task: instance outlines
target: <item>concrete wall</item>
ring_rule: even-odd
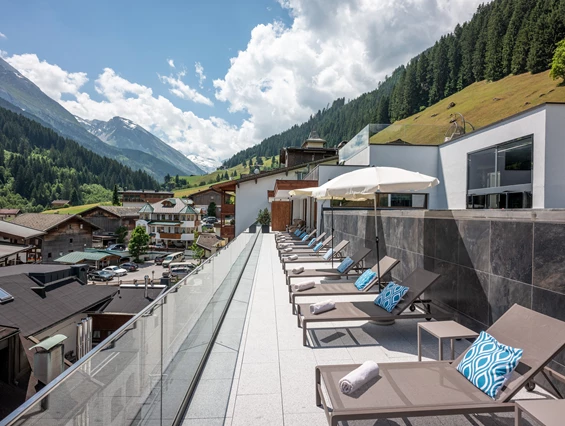
[[[402,280],[418,266],[441,274],[440,280],[434,284],[426,294],[436,304],[453,313],[457,320],[475,330],[485,330],[515,303],[565,321],[565,264],[563,258],[565,251],[565,210],[540,210],[504,211],[499,210],[431,211],[394,210],[378,212],[377,223],[380,236],[380,256],[388,255],[401,261],[392,274],[394,279]],[[334,216],[336,242],[347,238],[351,243],[347,249],[348,255],[363,246],[374,249],[368,260],[371,265],[376,261],[374,215],[372,211],[335,211]],[[565,354],[560,354],[552,367],[565,373]],[[323,219],[329,228],[330,214]]]

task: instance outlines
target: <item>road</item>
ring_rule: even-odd
[[[145,275],[148,275],[151,280],[154,276],[155,281],[162,277],[162,273],[168,269],[164,268],[160,265],[156,265],[153,261],[149,261],[142,264],[138,264],[140,270],[133,272],[128,272],[127,276],[117,277],[113,277],[115,278],[107,283],[109,285],[119,285],[120,280],[124,284],[132,284],[134,279],[140,284],[143,283]],[[105,284],[107,282],[95,281],[90,281],[89,279],[89,284]],[[186,260],[189,262],[194,262],[191,260]]]

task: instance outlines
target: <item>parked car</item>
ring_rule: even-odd
[[[160,255],[155,258],[154,261],[156,265],[161,265],[166,257],[169,255],[167,254],[162,254],[164,255]]]
[[[104,267],[103,271],[107,271],[114,274],[116,276],[123,276],[127,275],[127,270],[119,267],[117,266],[109,266],[105,268]]]
[[[214,224],[219,221],[218,220],[217,218],[212,216],[213,217],[207,217],[204,221],[205,223],[210,224]]]
[[[95,281],[108,281],[113,280],[114,276],[111,272],[103,270],[99,270],[101,271],[93,271],[89,273],[88,274],[88,280]]]
[[[165,249],[166,247],[164,243],[160,242],[154,245],[154,248],[159,249]]]
[[[125,251],[127,248],[125,244],[113,244],[107,247],[107,250],[114,251]]]
[[[172,253],[166,256],[162,263],[162,267],[168,268],[170,263],[175,262],[181,262],[184,258],[184,252],[175,252],[177,253]]]
[[[124,269],[128,272],[133,272],[139,270],[138,265],[132,262],[125,262],[127,263],[120,264],[119,267]]]

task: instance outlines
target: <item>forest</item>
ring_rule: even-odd
[[[442,37],[431,47],[398,68],[372,91],[348,102],[342,97],[311,116],[307,122],[265,139],[259,144],[236,154],[224,162],[224,167],[233,167],[255,156],[267,156],[278,155],[281,148],[289,146],[299,146],[307,137],[310,131],[314,129],[333,146],[350,139],[369,123],[388,124],[407,117],[424,109],[476,82],[485,80],[496,81],[512,74],[517,75],[525,72],[538,73],[548,70],[557,43],[565,38],[565,0],[495,0],[490,3],[480,5],[470,21],[456,26],[453,32]]]
[[[36,122],[9,110],[0,108],[0,207],[20,208],[26,211],[41,211],[56,199],[68,199],[74,205],[90,202],[96,202],[110,194],[115,184],[123,188],[159,189],[160,185],[154,178],[142,171],[134,171],[115,160],[100,156],[88,150],[72,140],[61,137],[51,129],[42,126]]]

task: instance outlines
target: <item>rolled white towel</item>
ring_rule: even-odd
[[[339,381],[339,386],[342,393],[348,395],[356,391],[368,382],[379,375],[379,367],[377,363],[373,361],[365,361],[363,364],[348,374]]]
[[[315,315],[331,310],[335,308],[335,302],[331,300],[327,300],[312,304],[310,306],[310,312]]]
[[[292,245],[291,243],[281,243],[280,245],[279,243],[279,248],[284,248],[288,247]]]
[[[293,254],[291,255],[286,257],[286,259],[293,261],[298,259],[298,255],[297,254]]]
[[[296,274],[300,274],[300,273],[304,272],[304,267],[299,267],[301,268],[296,268],[292,269],[292,272]]]
[[[315,287],[315,282],[313,281],[309,281],[305,282],[293,284],[291,286],[293,292],[299,292],[307,290]]]
[[[282,248],[282,252],[283,252],[287,253],[292,251],[293,249],[291,247],[287,247],[283,249]]]

